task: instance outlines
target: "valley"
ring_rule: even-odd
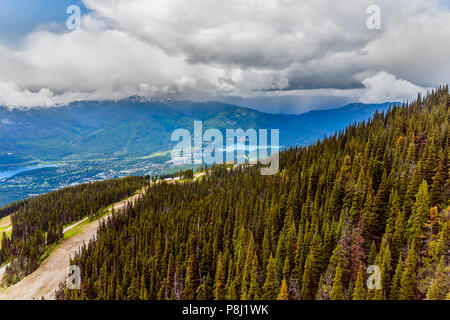
[[[192,133],[194,120],[203,120],[204,129],[217,128],[223,132],[228,128],[280,129],[280,145],[285,146],[306,145],[344,128],[351,123],[366,120],[376,112],[386,110],[390,104],[353,104],[335,109],[312,111],[298,115],[270,114],[239,106],[216,102],[162,101],[148,101],[132,97],[121,101],[103,101],[79,102],[60,107],[27,109],[9,109],[0,106],[0,155],[0,172],[18,172],[12,176],[0,174],[0,206],[72,185],[132,175],[155,175],[179,170],[181,165],[171,162],[170,151],[175,144],[170,138],[172,131],[178,128],[185,128]],[[33,171],[19,172],[33,166]]]
[[[157,174],[162,172],[166,172],[171,170],[173,166],[166,162],[170,160],[170,152],[159,152],[151,155],[132,158],[119,158],[103,159],[81,160],[73,160],[53,161],[53,165],[42,165],[31,171],[20,172],[12,176],[0,179],[0,206],[16,201],[52,191],[58,189],[74,185],[96,181],[123,177],[131,175],[140,176]]]

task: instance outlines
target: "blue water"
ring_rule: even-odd
[[[20,173],[24,172],[31,171],[44,168],[53,168],[58,167],[58,166],[54,164],[50,164],[48,165],[37,166],[31,167],[27,167],[14,170],[0,172],[0,180],[3,179],[12,177]]]

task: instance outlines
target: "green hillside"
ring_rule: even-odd
[[[170,151],[176,143],[170,140],[173,130],[184,127],[192,132],[194,120],[202,120],[204,131],[210,128],[218,128],[225,134],[225,129],[253,128],[258,129],[280,129],[280,142],[281,146],[306,145],[315,142],[326,134],[331,134],[354,122],[366,120],[377,111],[389,108],[389,103],[371,105],[355,104],[336,109],[309,112],[299,115],[267,114],[252,109],[216,102],[165,101],[161,102],[142,100],[136,96],[125,100],[115,101],[98,101],[73,103],[67,106],[49,108],[9,109],[0,106],[0,206],[29,197],[45,193],[75,184],[134,175],[158,174],[176,169],[170,161]],[[39,166],[40,165],[53,165],[53,167],[42,168],[17,174],[3,179],[3,175],[12,170]]]
[[[8,285],[18,281],[38,268],[42,257],[48,248],[57,243],[63,238],[63,227],[87,217],[93,219],[108,206],[133,194],[147,184],[147,180],[142,177],[128,177],[121,179],[116,179],[80,185],[66,188],[24,201],[14,203],[0,209],[0,218],[11,214],[12,232],[10,238],[3,233],[0,251],[0,264],[9,263],[6,269],[5,276],[1,280]]]
[[[48,108],[18,109],[10,110],[0,106],[0,169],[16,168],[31,161],[42,162],[72,160],[82,160],[122,158],[145,156],[160,151],[171,150],[175,143],[170,140],[172,132],[179,128],[186,128],[192,132],[194,120],[203,120],[205,129],[212,128],[223,130],[230,128],[280,129],[280,144],[288,146],[299,144],[308,144],[328,133],[344,128],[348,123],[365,120],[377,110],[381,111],[387,108],[390,104],[366,105],[350,105],[337,110],[316,111],[301,115],[273,115],[242,107],[216,102],[195,103],[191,102],[143,102],[133,97],[128,100],[74,103],[67,106]]]

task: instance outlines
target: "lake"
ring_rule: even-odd
[[[23,172],[33,171],[34,170],[46,168],[54,168],[59,166],[54,164],[50,164],[48,165],[37,166],[31,167],[27,167],[14,170],[0,172],[0,180],[2,179],[9,178]]]

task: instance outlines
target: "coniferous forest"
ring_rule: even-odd
[[[434,91],[424,98],[420,96],[415,102],[392,107],[385,113],[377,113],[367,122],[350,125],[345,130],[307,147],[292,148],[280,154],[280,172],[272,176],[262,176],[257,166],[229,170],[222,165],[209,168],[206,178],[190,183],[161,183],[152,185],[145,195],[125,212],[116,212],[99,228],[97,240],[85,245],[71,261],[82,269],[82,290],[65,290],[63,284],[57,294],[58,299],[328,299],[336,300],[396,299],[450,299],[450,189],[449,180],[450,158],[450,97],[447,85]],[[53,225],[56,240],[62,224],[89,213],[90,207],[77,199],[80,209],[74,212],[58,211],[61,215],[55,220],[53,210],[26,223],[25,217],[32,218],[33,200],[15,214],[13,239],[2,250],[21,256],[16,247],[37,244],[38,249],[44,240],[39,230]],[[380,273],[376,288],[368,288],[367,281],[375,271]],[[47,209],[58,206],[49,198]],[[103,202],[97,198],[93,206],[98,209]],[[59,195],[53,200],[65,203]]]
[[[7,237],[4,232],[0,252],[0,264],[8,262],[3,280],[9,285],[18,281],[38,268],[41,257],[49,246],[57,242],[63,238],[63,227],[86,217],[95,218],[100,210],[133,194],[147,183],[144,177],[128,177],[126,178],[95,182],[66,188],[37,197],[11,204],[0,211],[0,215],[5,215],[14,212],[11,216],[12,230],[11,237]]]

